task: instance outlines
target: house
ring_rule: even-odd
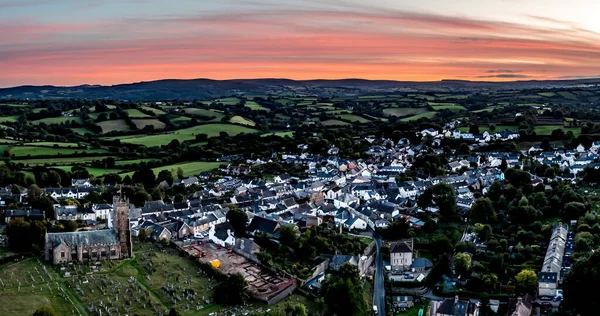
[[[411,271],[418,272],[424,272],[430,270],[433,266],[432,262],[429,260],[425,258],[415,258],[412,263],[410,269],[411,267]]]
[[[109,217],[109,213],[113,210],[113,206],[109,204],[93,204],[92,209],[95,213],[95,217],[103,220],[107,220]]]
[[[474,316],[478,315],[478,309],[477,304],[472,302],[463,300],[459,300],[458,295],[454,299],[448,298],[440,303],[431,303],[437,305],[437,308],[435,310],[435,316]]]
[[[161,241],[165,239],[169,241],[171,240],[172,234],[168,229],[160,225],[153,223],[149,221],[144,221],[137,231],[137,233],[133,235],[136,236],[139,234],[140,229],[145,229],[146,231],[149,235],[152,240],[157,241]]]
[[[72,179],[72,182],[71,186],[74,187],[91,187],[91,184],[89,178],[85,179]]]
[[[532,313],[532,306],[533,298],[528,293],[524,297],[510,298],[508,302],[508,316],[530,316]]]
[[[568,229],[568,224],[558,223],[554,226],[541,271],[538,274],[538,297],[555,297],[558,285],[560,281],[563,258],[567,241]]]
[[[428,128],[421,131],[420,133],[422,137],[429,136],[430,136],[434,137],[438,135],[438,131],[432,128]]]
[[[290,181],[291,177],[287,174],[283,174],[281,175],[275,176],[273,180],[274,180],[274,182],[279,184],[284,183],[286,183]]]
[[[161,223],[160,225],[168,230],[171,234],[171,238],[181,239],[192,235],[193,233],[193,229],[187,224],[184,221],[180,220],[172,220],[171,222]]]
[[[358,266],[359,261],[359,257],[355,256],[343,255],[334,255],[331,259],[329,265],[330,270],[339,271],[340,266],[347,263]]]
[[[280,223],[274,220],[272,220],[259,216],[254,216],[251,221],[247,228],[247,230],[250,235],[254,235],[260,233],[272,236],[277,239],[279,235]]]
[[[576,150],[578,153],[582,153],[586,151],[584,146],[582,145],[584,144],[579,144],[576,148]]]
[[[390,250],[390,262],[392,271],[405,271],[409,269],[413,261],[413,240],[403,241],[397,242],[391,245]]]
[[[367,223],[363,220],[357,217],[353,217],[345,221],[344,224],[345,227],[350,230],[365,230],[367,227]]]
[[[5,217],[5,223],[8,224],[11,220],[19,218],[25,220],[44,220],[45,218],[45,214],[39,210],[6,210]]]
[[[219,224],[212,227],[209,232],[209,240],[219,245],[224,246],[234,246],[236,242],[235,236],[233,235],[234,231],[233,226],[228,222],[224,222],[226,223]]]
[[[195,184],[199,184],[199,180],[197,177],[193,176],[192,176],[185,179],[180,179],[177,183],[177,185],[183,185],[184,187],[188,187]]]

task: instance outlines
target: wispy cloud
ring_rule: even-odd
[[[507,74],[514,73],[519,73],[523,72],[522,70],[518,70],[502,69],[492,69],[494,70],[489,70],[485,72],[488,73],[503,73]]]
[[[533,78],[532,76],[517,74],[497,74],[495,75],[486,75],[476,77],[478,78],[494,78],[513,79],[518,79],[529,78]]]

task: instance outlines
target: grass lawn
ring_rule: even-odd
[[[405,312],[399,312],[392,315],[397,316],[418,316],[421,309],[423,309],[422,315],[424,316],[428,314],[429,305],[429,301],[428,300],[424,300],[413,307],[409,309]]]
[[[137,164],[144,162],[148,162],[157,160],[159,159],[136,159],[132,160],[123,160],[115,161],[115,166],[120,166],[132,164],[136,163]]]
[[[157,119],[134,119],[132,120],[138,129],[143,129],[145,126],[150,125],[154,126],[154,129],[157,130],[164,129],[167,125],[161,121]]]
[[[132,118],[147,118],[151,117],[151,116],[142,112],[137,109],[128,109],[124,111],[127,113],[128,113],[129,117]]]
[[[449,104],[440,103],[437,105],[431,105],[434,110],[437,111],[445,110],[458,111],[466,110],[463,106],[454,104],[447,103]]]
[[[191,140],[195,139],[195,135],[202,134],[206,134],[210,137],[219,136],[219,132],[226,132],[230,135],[236,135],[242,133],[253,133],[257,130],[237,125],[220,123],[216,124],[205,124],[183,129],[163,134],[143,136],[135,135],[136,136],[112,137],[108,139],[119,139],[123,142],[134,144],[143,145],[149,147],[165,145],[170,143],[173,139],[177,139],[182,142],[187,140]]]
[[[72,315],[75,310],[78,314],[89,315],[84,306],[76,297],[73,291],[52,267],[41,261],[36,258],[28,258],[21,261],[4,264],[0,266],[0,276],[5,286],[0,289],[0,315],[33,315],[34,311],[40,307],[45,306],[51,306],[58,315]],[[20,291],[19,288],[19,282],[21,282]],[[46,268],[47,273],[42,269]]]
[[[81,124],[84,122],[83,121],[80,117],[76,116],[70,117],[62,116],[60,117],[54,117],[41,119],[39,120],[31,121],[31,124],[37,125],[41,123],[52,124],[63,124],[69,121],[70,122],[76,122]]]
[[[262,137],[269,136],[273,135],[283,137],[293,137],[293,131],[284,131],[286,132],[281,132],[265,133],[260,136]]]
[[[579,127],[564,127],[561,125],[537,125],[539,126],[535,126],[534,131],[539,135],[551,135],[553,130],[560,129],[562,129],[565,133],[568,131],[572,131],[575,137],[581,134],[581,128]]]
[[[539,96],[548,97],[552,97],[556,95],[554,92],[542,92],[537,94],[541,95]]]
[[[572,93],[573,92],[565,91],[556,92],[559,94],[559,95],[567,99],[574,100],[578,100],[577,96]]]
[[[122,119],[117,119],[119,120],[113,120],[105,121],[97,123],[95,124],[101,127],[103,133],[107,133],[113,131],[126,131],[130,130],[130,128],[126,121]]]
[[[95,121],[96,121],[100,115],[104,113],[108,119],[109,118],[111,113],[116,113],[116,111],[106,111],[104,112],[92,112],[87,115]],[[118,115],[117,117],[119,117]]]
[[[382,110],[383,114],[389,116],[403,116],[421,114],[427,112],[427,108],[398,108],[392,107],[394,108],[387,108]]]
[[[76,164],[77,163],[82,164],[89,163],[95,160],[101,160],[106,158],[110,156],[102,156],[98,157],[70,157],[69,158],[59,157],[53,158],[50,160],[46,158],[38,159],[27,159],[13,160],[14,163],[22,163],[26,165],[34,166],[38,166],[47,164],[66,165]]]
[[[0,123],[7,122],[17,122],[20,116],[21,115],[15,115],[11,116],[4,116],[0,117]]]
[[[176,178],[177,173],[177,169],[180,168],[183,170],[184,176],[188,176],[197,175],[205,171],[210,171],[215,169],[222,163],[218,162],[184,162],[186,163],[181,163],[159,167],[153,168],[155,175],[158,175],[159,172],[163,170],[170,170]],[[132,176],[134,172],[129,172],[122,174],[122,178],[128,175]]]
[[[120,169],[109,169],[101,168],[89,167],[85,167],[90,174],[96,177],[102,176],[102,175],[110,173],[119,173],[123,171]],[[51,168],[54,168],[69,171],[71,170],[72,166],[58,166],[54,167]]]
[[[78,153],[93,154],[105,154],[109,151],[102,149],[86,149],[64,148],[35,147],[33,146],[17,146],[10,148],[9,151],[12,157],[13,153],[16,157],[37,156],[53,156],[70,155]],[[4,151],[7,149],[0,146],[0,150]]]
[[[431,118],[435,116],[436,114],[436,112],[426,112],[424,113],[418,114],[413,116],[401,119],[401,121],[405,122],[408,121],[417,120],[423,118]]]
[[[231,97],[229,98],[216,99],[212,102],[219,103],[225,105],[236,105],[240,103],[240,99],[239,99],[235,97]]]
[[[244,105],[252,110],[263,110],[268,111],[268,109],[257,103],[253,101],[246,101]]]
[[[367,123],[371,121],[361,116],[350,114],[342,114],[344,115],[340,115],[340,116],[342,119],[354,122],[358,121],[360,123]]]
[[[214,110],[203,109],[193,108],[187,108],[183,110],[186,114],[193,115],[198,115],[206,117],[212,117],[214,118],[210,121],[220,121],[224,116],[224,114],[216,111]]]
[[[147,106],[142,106],[141,108],[145,110],[153,112],[155,116],[163,115],[167,113],[166,112],[162,110],[154,108]]]
[[[191,118],[185,116],[179,115],[174,115],[171,114],[167,115],[167,117],[173,124],[178,125],[191,121]]]
[[[350,125],[350,123],[334,119],[331,119],[323,121],[320,123],[325,126],[339,126]]]
[[[90,135],[95,135],[97,134],[93,131],[85,127],[78,127],[76,128],[71,128],[71,130],[75,133],[77,133],[83,135],[87,133],[92,134]]]
[[[24,145],[35,146],[41,146],[54,147],[55,145],[58,147],[75,147],[73,148],[79,147],[79,144],[75,143],[71,143],[51,142],[32,142],[30,143],[24,143]]]
[[[255,126],[256,124],[256,123],[252,121],[241,116],[235,115],[237,116],[233,116],[230,120],[231,123],[235,123],[244,125],[249,126]]]

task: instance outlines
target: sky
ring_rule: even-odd
[[[100,84],[106,85],[172,78],[184,79],[199,78],[223,79],[254,78],[327,79],[352,78],[428,81],[451,79],[496,81],[542,79],[568,79],[600,77],[600,1],[594,0],[248,0],[0,0],[0,87],[49,84],[59,85]]]

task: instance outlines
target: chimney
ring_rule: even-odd
[[[522,297],[518,297],[517,300],[517,306],[520,306],[522,303]]]
[[[455,304],[457,304],[459,300],[459,296],[457,295],[455,295],[455,300],[454,298]]]

